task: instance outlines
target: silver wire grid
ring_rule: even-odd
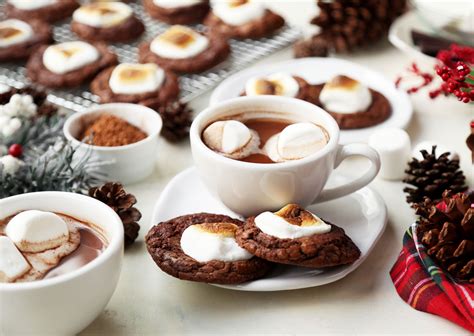
[[[273,36],[256,40],[231,40],[230,43],[232,52],[228,60],[216,67],[200,74],[184,75],[180,76],[181,101],[188,102],[214,87],[220,82],[234,73],[244,68],[258,60],[288,46],[300,37],[300,30],[294,27],[286,26]],[[138,61],[138,46],[141,42],[150,40],[166,29],[168,25],[153,19],[147,14],[140,3],[131,3],[135,13],[146,26],[146,31],[140,39],[130,44],[115,44],[110,47],[118,56],[120,62],[129,62],[133,63]],[[100,99],[88,91],[88,85],[83,87],[67,90],[49,90],[48,100],[57,105],[76,111],[80,111],[98,103]],[[19,87],[31,84],[26,76],[23,64],[2,64],[0,70],[0,82],[10,86]],[[66,21],[54,26],[54,38],[57,43],[79,39],[70,31],[70,22]],[[3,12],[4,0],[0,4],[0,19],[3,19]],[[204,30],[204,25],[197,25],[193,27],[200,31]]]

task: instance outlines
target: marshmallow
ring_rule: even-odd
[[[8,2],[16,8],[22,10],[33,10],[49,6],[57,2],[59,0],[8,0]]]
[[[144,64],[122,63],[114,68],[109,81],[109,85],[112,91],[117,94],[137,94],[156,91],[161,87],[165,79],[165,74],[164,70],[154,64],[148,63],[149,64]]]
[[[276,73],[264,78],[254,77],[247,81],[245,88],[245,92],[247,96],[264,95],[277,95],[281,96],[294,97],[298,94],[299,90],[299,85],[293,76],[285,73]]]
[[[10,19],[0,22],[0,48],[4,48],[6,47],[24,42],[30,39],[33,35],[33,31],[30,25],[23,21],[15,19]]]
[[[153,0],[154,5],[164,8],[172,8],[187,7],[195,5],[204,2],[201,0]]]
[[[331,112],[346,114],[364,111],[372,104],[372,98],[370,90],[359,82],[351,78],[344,76],[337,76],[325,84],[320,94],[319,98],[325,109]]]
[[[297,205],[291,204],[286,206],[276,213],[268,212],[264,212],[255,217],[254,221],[256,226],[263,232],[269,235],[282,239],[294,239],[319,234],[323,234],[331,231],[331,225],[327,224],[314,214],[300,208]],[[299,210],[295,212],[299,215],[295,217],[293,208]]]
[[[184,26],[177,25],[171,27],[163,33],[157,36],[150,44],[150,50],[157,55],[164,58],[175,59],[186,59],[198,55],[208,48],[209,42],[208,38]]]
[[[379,173],[382,178],[389,180],[401,180],[405,175],[405,170],[410,156],[411,142],[409,136],[404,130],[396,128],[383,128],[374,132],[369,139],[369,145],[373,147],[379,154],[381,163],[381,167]]]
[[[74,41],[70,42],[66,42],[50,46],[46,49],[43,55],[43,65],[50,71],[57,74],[62,74],[79,69],[99,59],[100,55],[99,51],[92,45],[88,43],[80,41]]]
[[[24,257],[14,244],[8,237],[4,236],[0,236],[0,283],[5,282],[13,282],[27,272],[28,272],[31,267]]]
[[[238,227],[234,224],[228,223],[206,223],[202,224],[192,225],[185,229],[182,235],[180,243],[182,249],[185,254],[200,262],[208,262],[212,260],[218,260],[228,262],[251,259],[254,256],[238,245],[235,239],[235,232]]]
[[[102,2],[100,3],[95,3],[84,5],[73,12],[73,20],[82,24],[94,27],[110,27],[121,23],[131,16],[134,13],[129,5],[119,2]]]
[[[220,18],[223,22],[229,25],[235,26],[239,26],[247,23],[261,18],[265,14],[266,8],[260,1],[252,0],[211,0],[213,14]]]
[[[8,237],[13,241],[20,251],[25,252],[40,252],[58,247],[69,240],[69,231],[66,222],[59,216],[54,213],[35,210],[28,210],[20,213],[13,217],[6,226],[5,232]]]
[[[277,162],[300,159],[310,155],[320,150],[327,144],[328,140],[327,136],[321,127],[312,123],[306,122],[302,122],[289,125],[281,132],[271,137],[266,143],[263,150],[272,161]]]
[[[2,167],[2,175],[14,175],[24,164],[25,163],[21,160],[16,158],[11,155],[6,155],[2,157],[0,157],[0,163]]]
[[[412,156],[420,161],[424,159],[422,153],[421,155],[421,150],[425,150],[429,153],[433,152],[432,151],[432,147],[436,145],[436,152],[437,156],[438,156],[446,152],[450,152],[449,158],[452,160],[459,160],[459,154],[455,151],[451,149],[449,149],[445,146],[441,144],[436,144],[435,142],[431,141],[422,141],[415,146],[412,152]]]
[[[255,131],[249,129],[246,125],[239,121],[231,120],[224,121],[218,121],[213,123],[206,128],[203,133],[203,140],[206,145],[213,150],[218,152],[228,157],[237,159],[246,157],[258,151],[260,141],[258,135]]]

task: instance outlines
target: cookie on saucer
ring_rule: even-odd
[[[27,70],[27,75],[32,81],[47,87],[52,88],[74,87],[82,84],[94,76],[103,69],[117,63],[117,57],[109,50],[105,44],[98,43],[92,44],[81,41],[72,41],[48,46],[43,46],[36,50],[29,59],[26,66]]]
[[[345,233],[343,229],[333,224],[325,222],[313,214],[294,204],[290,204],[275,213],[265,212],[255,217],[251,217],[247,219],[244,226],[239,227],[236,233],[236,239],[239,245],[256,256],[272,262],[315,268],[321,268],[330,267],[352,263],[360,257],[360,250]]]
[[[157,265],[165,272],[180,279],[201,282],[221,284],[237,284],[260,278],[270,270],[270,263],[254,256],[237,244],[235,240],[235,231],[242,226],[243,222],[224,215],[204,213],[198,213],[179,217],[158,224],[149,231],[145,238],[148,251]]]
[[[202,22],[208,13],[210,8],[208,0],[179,0],[181,1],[173,0],[143,0],[143,6],[151,17],[170,24],[193,24]]]
[[[87,41],[122,42],[126,42],[138,38],[145,30],[143,23],[135,16],[131,7],[125,3],[119,2],[97,2],[84,5],[77,9],[73,14],[73,20],[71,23],[71,30],[82,39]]]
[[[211,11],[206,18],[204,22],[211,30],[229,38],[244,39],[249,38],[256,39],[271,35],[284,26],[285,22],[283,18],[279,15],[266,8],[262,2],[249,0],[217,0],[211,2]]]
[[[52,30],[49,24],[38,20],[31,20],[28,22],[16,19],[8,19],[0,22],[0,62],[19,60],[28,58],[35,49],[42,45],[48,44],[52,42]]]
[[[325,84],[313,85],[311,94],[315,100],[315,104],[321,107],[333,116],[341,129],[356,129],[374,126],[383,122],[391,116],[392,110],[390,103],[386,97],[381,93],[371,89],[354,79],[343,75],[340,75],[333,78]]]
[[[171,27],[150,42],[146,42],[140,45],[139,50],[139,60],[143,63],[155,63],[167,69],[181,73],[198,73],[209,69],[224,61],[230,55],[230,47],[226,39],[216,33],[202,34],[190,28],[184,26],[176,25]]]
[[[180,91],[177,76],[171,72],[151,63],[143,64],[123,63],[116,66],[110,67],[101,72],[91,83],[91,92],[99,96],[101,103],[117,102],[136,103],[144,105],[152,108],[156,108],[163,104],[173,101],[177,99]]]
[[[51,23],[70,17],[73,11],[79,7],[79,3],[75,0],[7,0],[5,7],[5,12],[8,18],[15,18],[26,21],[33,20],[40,20]]]
[[[245,85],[245,91],[241,94],[245,96],[270,95],[277,95],[301,99],[314,103],[316,99],[312,96],[311,85],[306,80],[301,77],[292,75],[287,73],[282,72],[280,73],[275,73],[270,75],[250,78]]]

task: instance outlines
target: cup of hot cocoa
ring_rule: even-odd
[[[377,152],[366,144],[339,145],[339,128],[336,122],[327,112],[315,105],[298,99],[276,96],[237,97],[206,109],[193,122],[190,132],[191,145],[194,161],[200,176],[206,187],[230,209],[244,216],[253,215],[260,212],[280,208],[286,204],[295,203],[304,206],[314,203],[326,201],[347,195],[370,183],[380,170],[380,162]],[[371,163],[369,169],[361,176],[346,184],[330,189],[323,189],[331,173],[346,157],[358,155],[366,157]]]

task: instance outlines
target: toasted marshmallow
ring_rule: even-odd
[[[192,225],[185,229],[182,235],[180,243],[182,249],[185,254],[200,262],[208,262],[212,260],[218,260],[228,262],[242,260],[248,260],[254,256],[238,245],[235,239],[235,232],[238,227],[234,224],[230,223],[205,223],[201,224]]]
[[[218,152],[228,157],[236,159],[242,158],[258,151],[260,141],[258,135],[255,131],[249,129],[246,125],[239,121],[231,120],[224,121],[218,121],[213,123],[206,128],[203,133],[203,140],[206,145],[213,150]]]
[[[201,0],[153,0],[153,2],[156,6],[164,8],[172,8],[187,7],[195,5],[204,2]]]
[[[62,74],[76,70],[81,68],[88,64],[92,63],[99,59],[100,55],[99,51],[92,45],[88,43],[80,41],[74,41],[70,42],[66,42],[50,46],[46,49],[43,55],[43,65],[50,71],[57,74]]]
[[[247,96],[266,95],[277,95],[281,96],[294,97],[298,94],[299,90],[299,85],[293,76],[286,73],[276,73],[271,75],[264,78],[254,77],[247,81],[245,88],[245,92]]]
[[[28,272],[31,267],[24,257],[14,244],[8,237],[4,236],[0,236],[0,283],[5,282],[13,282],[27,272]]]
[[[150,50],[157,55],[164,58],[175,59],[186,59],[198,55],[208,48],[209,42],[208,38],[198,33],[187,27],[179,25],[175,25],[156,37],[150,44]]]
[[[46,250],[55,248],[65,243],[69,240],[69,231],[66,222],[59,216],[51,212],[47,212],[35,210],[28,210],[20,213],[13,217],[6,226],[5,232],[8,237],[13,241],[20,251],[25,252],[41,252]]]
[[[271,137],[266,143],[263,149],[264,151],[271,160],[275,162],[282,162],[292,160],[300,159],[312,154],[320,150],[327,144],[328,140],[327,136],[321,127],[309,122],[302,122],[289,125],[281,132]]]
[[[260,19],[265,13],[266,9],[262,2],[254,0],[211,0],[213,14],[220,18],[223,22],[229,25],[235,26],[239,26],[245,24],[254,20]]]
[[[144,64],[122,63],[115,67],[112,73],[109,81],[109,85],[112,91],[117,94],[137,94],[154,91],[159,89],[164,81],[165,77],[165,73],[163,69],[154,64],[148,63],[149,64]]]
[[[27,41],[33,36],[33,31],[30,25],[23,21],[15,19],[10,19],[0,22],[0,48],[6,47]]]
[[[73,20],[82,24],[94,27],[110,27],[121,23],[131,16],[134,13],[129,5],[119,2],[98,2],[100,3],[85,4],[73,12]]]
[[[59,0],[8,0],[8,2],[16,8],[22,10],[33,10],[49,6],[57,2]]]
[[[263,232],[269,235],[282,239],[294,239],[319,234],[323,234],[331,231],[331,225],[327,224],[318,217],[294,204],[289,204],[276,213],[268,212],[268,211],[260,214],[254,219],[255,225]]]
[[[359,82],[351,78],[344,76],[337,76],[325,84],[320,94],[319,98],[325,109],[331,112],[346,114],[364,111],[372,104],[372,97],[369,89]]]

